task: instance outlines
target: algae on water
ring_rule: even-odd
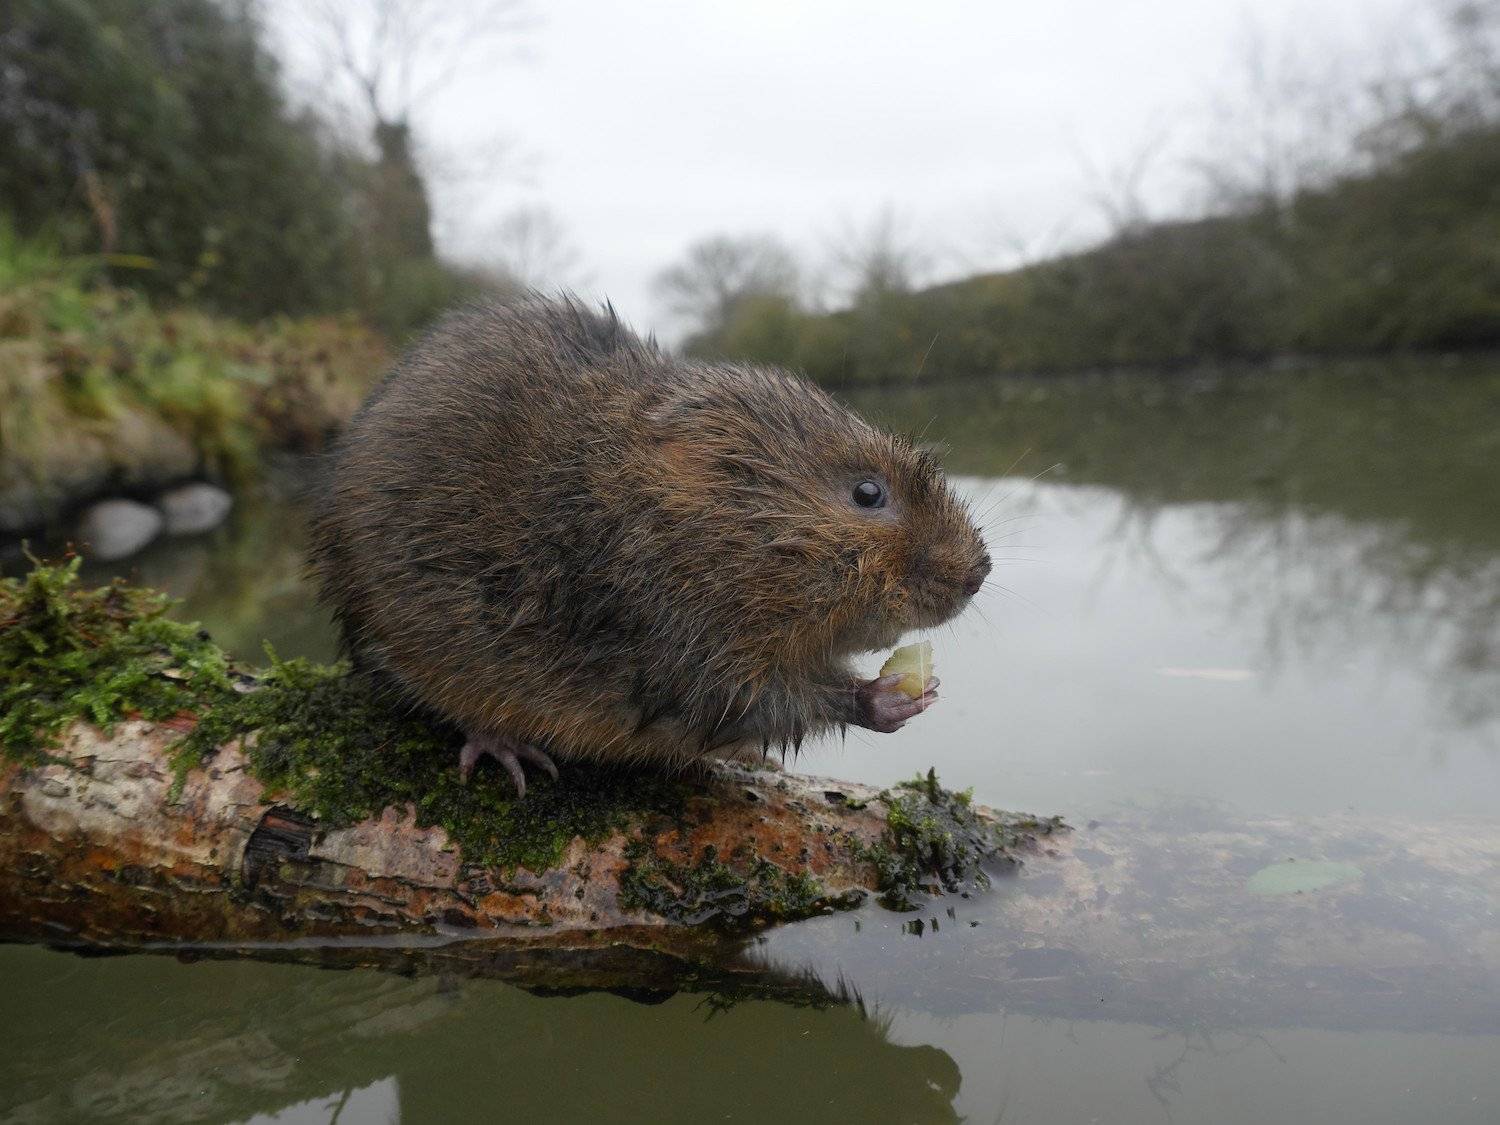
[[[1300,894],[1355,881],[1362,876],[1361,868],[1349,863],[1330,861],[1304,861],[1289,860],[1264,866],[1247,879],[1246,889],[1256,895]]]

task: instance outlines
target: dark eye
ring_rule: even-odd
[[[857,505],[867,508],[880,508],[885,506],[887,499],[886,490],[880,483],[874,480],[866,479],[855,485],[852,494],[852,498]]]

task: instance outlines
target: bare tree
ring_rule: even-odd
[[[733,237],[720,235],[703,239],[690,246],[683,261],[660,272],[653,285],[673,313],[688,318],[699,333],[711,333],[727,326],[742,301],[755,296],[795,297],[800,269],[791,251],[770,235]]]
[[[1362,84],[1349,73],[1350,55],[1301,38],[1275,38],[1256,22],[1247,22],[1239,46],[1238,71],[1230,88],[1216,100],[1210,128],[1209,156],[1201,162],[1209,211],[1250,207],[1274,210],[1281,208],[1298,190],[1324,183],[1352,165],[1351,141],[1372,117]]]
[[[1500,0],[1427,0],[1387,26],[1366,28],[1370,50],[1335,50],[1300,35],[1273,37],[1255,23],[1248,24],[1242,40],[1237,80],[1216,102],[1208,157],[1202,164],[1210,209],[1280,208],[1300,190],[1322,188],[1344,174],[1382,166],[1397,155],[1446,133],[1487,126],[1500,118]]]
[[[414,112],[501,42],[527,27],[522,0],[280,0],[291,22],[298,27],[320,61],[324,72],[325,95],[340,103],[368,133],[376,155],[365,190],[366,221],[373,262],[431,259],[435,254],[428,172],[419,166],[411,122]]]
[[[833,246],[830,256],[836,273],[842,277],[850,299],[857,304],[886,295],[910,291],[926,275],[932,264],[930,255],[921,247],[903,219],[891,207],[885,207],[864,227],[847,223]]]
[[[550,209],[541,205],[520,206],[503,217],[495,227],[488,241],[491,254],[504,273],[522,287],[535,288],[581,283],[578,271],[582,255],[569,237],[566,227]]]
[[[1107,223],[1107,229],[1112,236],[1127,236],[1149,227],[1152,222],[1146,185],[1152,180],[1171,141],[1171,134],[1165,126],[1158,126],[1133,145],[1123,156],[1095,160],[1080,149],[1079,159],[1088,183],[1088,200]]]
[[[1387,127],[1361,139],[1363,146],[1376,151],[1420,145],[1438,134],[1451,134],[1492,126],[1500,117],[1500,0],[1440,0],[1428,14],[1426,34],[1408,33],[1401,66],[1391,65],[1371,86],[1372,97],[1381,109],[1380,122]]]
[[[298,0],[297,8],[331,78],[344,86],[372,127],[407,123],[412,114],[500,41],[518,34],[529,25],[522,0]]]

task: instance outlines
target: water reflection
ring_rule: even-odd
[[[133,558],[114,563],[84,562],[83,579],[101,584],[118,575],[167,592],[181,603],[174,614],[182,619],[204,622],[220,645],[252,665],[265,663],[264,646],[269,643],[283,657],[303,655],[322,660],[333,659],[337,646],[331,620],[316,604],[305,578],[306,506],[290,498],[293,488],[280,480],[262,490],[241,497],[226,523],[208,534],[178,539],[160,539]],[[28,565],[18,543],[10,543],[0,555],[0,572],[22,574]],[[59,558],[69,547],[67,540],[61,537],[32,542],[28,548],[41,558]]]
[[[1038,473],[1043,481],[1101,486],[1118,497],[1118,517],[1108,541],[1099,544],[1100,566],[1108,566],[1110,549],[1129,553],[1162,584],[1186,583],[1195,567],[1222,589],[1228,628],[1254,629],[1259,637],[1258,665],[1271,669],[1336,653],[1381,652],[1389,665],[1418,662],[1447,721],[1478,730],[1494,746],[1500,739],[1500,506],[1500,366],[1492,362],[1465,366],[1398,364],[1316,372],[1242,374],[1228,378],[1105,377],[996,382],[862,393],[855,405],[897,428],[921,432],[946,447],[951,470],[973,474]],[[1154,532],[1164,512],[1191,513],[1199,523],[1194,543],[1160,542]]]
[[[725,1010],[684,994],[650,1007],[606,994],[544,999],[489,981],[231,962],[182,965],[161,956],[84,960],[29,946],[0,949],[8,975],[28,982],[26,989],[6,989],[0,1004],[8,1034],[0,1061],[0,1121],[231,1121],[287,1110],[286,1120],[325,1120],[328,1102],[375,1086],[368,1103],[403,1121],[685,1121],[723,1120],[952,1121],[961,1078],[951,1057],[932,1046],[893,1043],[887,1022],[850,1007],[816,1010],[752,1001]]]

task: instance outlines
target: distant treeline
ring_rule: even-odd
[[[1500,343],[1500,1],[1481,0],[1448,13],[1457,48],[1436,71],[1400,87],[1382,86],[1380,108],[1361,123],[1341,166],[1277,190],[1228,190],[1205,217],[1191,221],[1121,223],[1113,237],[1086,251],[925,289],[902,284],[900,248],[876,238],[866,250],[848,308],[831,312],[811,311],[799,300],[787,269],[746,268],[774,259],[760,240],[741,240],[740,271],[728,280],[747,279],[706,301],[706,266],[723,261],[726,239],[708,240],[719,256],[694,259],[698,284],[698,329],[685,346],[694,354],[787,363],[832,384],[1138,365],[1162,366],[1229,358],[1261,358],[1282,354],[1478,348]],[[662,291],[679,297],[687,272],[681,266],[663,275]]]
[[[1381,171],[1297,196],[1286,209],[1148,227],[1118,236],[1096,249],[1012,272],[981,276],[916,292],[881,292],[847,310],[821,315],[803,313],[791,297],[761,293],[739,302],[722,330],[693,338],[689,346],[696,353],[792,364],[829,383],[1127,365],[1167,365],[1210,358],[1263,357],[1290,352],[1344,353],[1399,349],[1459,349],[1500,344],[1500,128],[1424,146]]]
[[[413,161],[409,132],[401,120],[377,122],[372,138],[340,137],[322,120],[291,105],[249,0],[6,0],[0,38],[0,216],[25,237],[46,236],[62,254],[97,254],[113,283],[242,317],[354,310],[396,335],[407,331],[477,282],[434,257],[425,187]]]

